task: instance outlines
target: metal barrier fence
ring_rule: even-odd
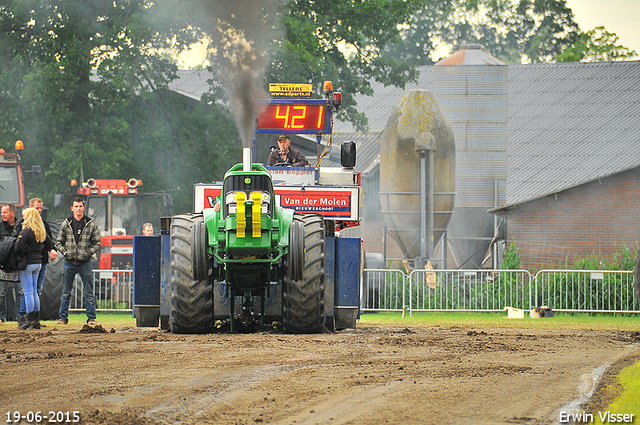
[[[93,270],[94,293],[98,311],[133,311],[133,270]],[[85,311],[85,301],[83,284],[77,274],[71,294],[69,311]]]
[[[424,311],[501,311],[508,306],[525,310],[545,305],[557,311],[579,312],[640,313],[640,304],[634,299],[633,276],[631,271],[588,271],[566,270],[542,270],[534,276],[527,270],[456,270],[451,269],[425,270],[414,270],[408,275],[401,270],[391,269],[364,269],[361,280],[361,311],[368,311]]]
[[[364,269],[361,279],[361,289],[360,287],[361,300],[360,304],[361,310],[382,311],[403,311],[407,305],[405,301],[407,297],[407,292],[410,288],[406,275],[403,271],[392,269]]]
[[[634,298],[633,271],[572,270],[540,270],[535,277],[536,282],[535,301],[537,306],[546,305],[557,311],[578,312],[596,312],[639,313],[639,303]]]
[[[515,308],[526,309],[530,304],[531,282],[531,274],[525,270],[510,270],[506,271],[498,270],[413,270],[410,275],[411,287],[411,297],[409,301],[409,310],[414,311],[502,311],[505,306],[510,306]]]
[[[545,305],[556,311],[577,312],[640,313],[640,303],[634,298],[633,275],[631,271],[541,270],[534,276],[527,270],[460,270],[454,269],[414,270],[408,275],[401,270],[393,269],[364,269],[360,284],[360,307],[362,311],[479,311],[501,311],[507,306],[526,310]],[[98,311],[131,311],[133,307],[133,270],[94,270],[94,291]],[[83,284],[77,276],[71,296],[70,311],[85,311]]]

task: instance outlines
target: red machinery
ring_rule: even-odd
[[[133,270],[133,236],[142,235],[143,225],[149,221],[159,232],[160,226],[160,217],[171,215],[172,196],[165,192],[145,193],[140,193],[139,189],[142,185],[142,181],[137,179],[95,179],[91,178],[79,186],[75,180],[70,183],[74,193],[55,196],[55,209],[62,212],[64,216],[69,216],[73,197],[82,197],[85,201],[85,214],[93,219],[99,227],[101,238],[101,244],[97,263],[93,265],[93,270],[109,270],[100,273],[101,281],[115,280],[118,276],[110,270]],[[110,291],[103,291],[106,297]],[[61,216],[59,212],[55,215]]]
[[[75,192],[86,200],[85,214],[93,218],[99,226],[101,233],[101,245],[99,259],[99,268],[104,270],[115,269],[131,269],[133,265],[133,236],[141,234],[144,221],[142,217],[141,198],[138,189],[142,184],[142,180],[132,179],[89,179]]]

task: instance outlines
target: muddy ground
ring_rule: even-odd
[[[391,423],[464,424],[559,424],[561,411],[581,411],[601,373],[640,358],[640,332],[506,329],[498,328],[360,326],[356,329],[316,335],[292,335],[273,332],[247,334],[176,335],[152,328],[104,329],[104,333],[56,326],[36,331],[20,331],[6,325],[0,328],[0,405],[3,423],[9,412],[42,412],[44,417],[66,420],[66,412],[76,412],[82,423],[109,424],[379,424]],[[591,399],[598,400],[599,389]],[[591,409],[601,408],[592,403]]]

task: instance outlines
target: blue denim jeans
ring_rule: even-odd
[[[46,269],[47,264],[42,264],[42,266],[38,275],[37,284],[37,293],[38,297],[40,297],[42,292],[43,285],[45,277]],[[21,303],[19,313],[20,316],[24,316],[26,314],[26,310],[25,299],[24,294],[23,294]]]
[[[26,310],[27,313],[35,311],[40,311],[40,307],[39,296],[37,291],[38,277],[42,264],[38,263],[39,264],[28,264],[26,270],[19,270],[19,274],[23,289],[23,293],[25,298]]]
[[[63,268],[63,289],[61,299],[59,314],[59,318],[68,321],[68,311],[70,303],[70,298],[73,287],[76,274],[79,275],[82,281],[86,307],[86,312],[88,319],[96,319],[96,304],[93,286],[93,274],[90,261],[84,263],[74,264],[70,263],[65,260]]]

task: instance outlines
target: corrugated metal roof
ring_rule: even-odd
[[[213,74],[207,70],[201,69],[197,69],[193,70],[178,70],[177,73],[178,78],[168,84],[169,89],[190,98],[200,101],[202,95],[208,91],[209,87],[208,80],[212,78]]]
[[[508,65],[507,170],[507,206],[535,199],[640,166],[640,61],[616,62]],[[350,123],[335,122],[334,139],[338,144],[349,139],[356,142],[358,159],[356,168],[361,172],[376,166],[378,159],[381,134],[393,109],[401,98],[404,90],[394,87],[385,87],[379,83],[372,83],[375,96],[356,96],[359,111],[364,112],[369,120],[370,133],[365,134],[355,131]],[[171,88],[190,97],[199,99],[206,88],[207,71],[179,71],[180,79],[171,84]],[[419,68],[419,83],[407,85],[406,89],[420,89],[434,91],[433,66]],[[334,149],[328,161],[339,163],[339,149]]]
[[[412,90],[419,89],[433,91],[433,66],[419,68],[418,82],[407,84],[404,90],[397,87],[391,86],[386,87],[380,83],[372,82],[371,84],[375,94],[374,96],[369,96],[359,95],[355,97],[358,110],[365,113],[368,119],[370,131],[377,132],[383,130],[392,111],[401,99],[405,90]],[[355,130],[350,123],[336,121],[334,125],[334,132],[354,132]]]
[[[640,62],[572,63],[562,64],[508,65],[509,88],[508,101],[508,157],[507,206],[538,198],[640,166]]]

